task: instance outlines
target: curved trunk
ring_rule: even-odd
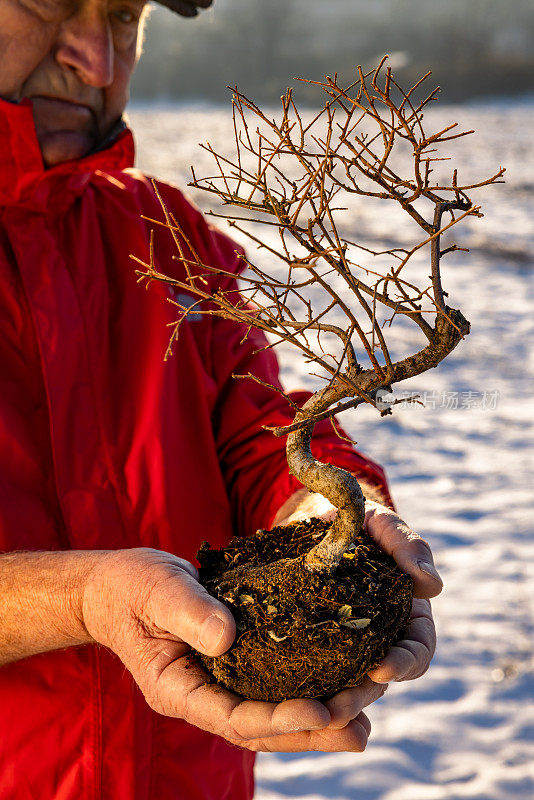
[[[307,422],[309,415],[319,415],[352,393],[340,382],[317,392],[312,395],[295,417],[294,423],[303,426],[288,434],[286,450],[289,469],[310,491],[322,494],[338,509],[338,515],[324,539],[308,553],[305,560],[309,569],[316,572],[333,571],[347,548],[363,526],[365,509],[365,499],[356,478],[343,469],[319,462],[312,456],[310,444],[315,422]],[[459,311],[445,305],[442,313],[437,316],[435,328],[431,330],[428,344],[418,352],[391,365],[386,382],[372,369],[357,373],[357,380],[361,391],[368,394],[378,388],[420,374],[437,365],[451,352],[462,338],[469,333],[470,324]]]
[[[305,564],[313,572],[332,572],[340,561],[343,555],[363,526],[365,511],[365,499],[356,478],[350,473],[340,468],[317,461],[311,453],[311,439],[315,423],[311,422],[288,435],[286,449],[288,465],[291,473],[300,480],[308,490],[322,494],[338,509],[337,517],[326,535],[305,557]],[[346,390],[331,387],[313,395],[296,415],[295,422],[305,421],[308,416],[306,412],[316,414],[324,411],[346,394]]]

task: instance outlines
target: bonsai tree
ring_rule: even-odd
[[[295,411],[292,424],[271,430],[275,436],[287,436],[288,468],[308,490],[322,494],[339,510],[330,527],[312,522],[307,531],[280,528],[260,533],[255,544],[237,539],[224,554],[204,548],[199,555],[207,587],[233,607],[241,634],[239,642],[225,657],[203,660],[220,682],[246,695],[274,700],[289,696],[323,696],[358,681],[381,658],[405,626],[411,603],[410,579],[362,535],[365,500],[356,478],[350,472],[316,461],[309,447],[316,422],[365,403],[384,413],[392,413],[379,399],[395,385],[438,365],[469,332],[469,323],[459,310],[448,305],[442,282],[442,260],[459,248],[454,244],[442,245],[442,236],[468,217],[482,216],[467,192],[499,181],[505,170],[476,183],[463,184],[453,168],[448,179],[434,177],[446,143],[469,135],[454,123],[429,133],[424,116],[439,90],[423,93],[430,72],[406,91],[399,86],[384,58],[375,70],[365,73],[359,67],[353,84],[343,87],[336,76],[310,82],[322,93],[324,102],[318,112],[304,117],[296,105],[291,88],[282,97],[280,119],[273,119],[236,89],[233,93],[235,156],[216,153],[209,144],[203,145],[213,156],[216,174],[199,180],[194,173],[192,185],[215,195],[230,212],[216,212],[276,260],[282,269],[266,268],[246,256],[238,300],[234,288],[208,288],[216,277],[228,278],[224,270],[202,263],[178,223],[162,203],[166,226],[172,231],[184,272],[183,279],[172,279],[157,270],[153,260],[138,271],[141,278],[167,282],[196,299],[192,307],[176,303],[180,313],[172,339],[189,313],[217,315],[268,334],[272,347],[282,341],[298,348],[323,383],[300,408],[277,386]],[[419,232],[412,243],[377,252],[353,241],[344,231],[342,206],[352,194],[381,203],[380,213],[388,214],[388,205],[396,204]],[[423,341],[416,351],[393,356],[395,324],[401,317],[420,329]],[[261,672],[284,660],[284,653],[291,661],[274,690]],[[422,251],[428,253],[429,273],[422,281],[411,266]],[[306,647],[333,653],[312,669]],[[257,234],[257,223],[264,223],[276,237]],[[259,381],[256,375],[235,377]],[[305,678],[295,668],[302,663]],[[341,675],[339,662],[348,667]]]

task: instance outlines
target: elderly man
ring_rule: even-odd
[[[286,473],[282,445],[262,429],[263,423],[279,424],[288,412],[259,385],[230,378],[238,368],[276,381],[276,365],[270,352],[257,353],[257,342],[243,342],[240,329],[223,320],[186,323],[172,362],[161,362],[173,313],[161,285],[146,292],[137,285],[129,253],[147,258],[151,233],[149,219],[162,216],[151,182],[134,170],[132,136],[122,121],[145,11],[145,0],[0,0],[0,549],[0,799],[121,800],[244,800],[252,796],[253,751],[363,750],[371,727],[362,709],[380,696],[387,681],[416,678],[426,670],[435,644],[428,600],[417,599],[407,635],[360,687],[345,691],[325,702],[293,700],[277,704],[246,701],[207,682],[205,672],[187,660],[189,645],[214,656],[230,648],[236,629],[230,612],[201,588],[192,562],[202,538],[222,546],[232,534],[284,521],[301,501],[320,509],[321,498],[308,497]],[[427,545],[385,507],[370,501],[367,530],[414,578],[417,598],[430,598],[442,588]],[[233,243],[208,225],[175,188],[159,184],[162,197],[204,259],[236,269]],[[388,500],[382,470],[324,430],[316,437],[317,454],[350,469]],[[173,252],[170,233],[160,228],[154,236],[158,263],[170,269]],[[186,17],[211,0],[165,0],[165,4]]]

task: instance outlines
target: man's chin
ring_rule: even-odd
[[[89,133],[81,131],[64,131],[45,132],[38,137],[44,164],[48,168],[63,162],[67,161],[80,159],[89,154],[95,146],[94,138]]]

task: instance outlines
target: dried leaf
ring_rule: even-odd
[[[359,619],[347,619],[346,621],[342,621],[341,624],[346,627],[353,629],[363,629],[367,627],[370,623],[372,619],[366,618]]]
[[[269,637],[275,641],[276,642],[281,642],[288,638],[288,636],[283,636],[279,637],[274,631],[270,630],[268,631],[267,632]]]
[[[252,596],[245,594],[241,594],[238,599],[242,605],[247,605],[254,604],[255,602],[254,598]]]
[[[274,594],[270,594],[263,600],[263,604],[267,606],[268,605],[274,605],[274,604],[277,599],[277,598]]]
[[[339,608],[337,613],[338,615],[338,619],[343,622],[351,617],[352,611],[352,607],[349,605],[344,605]]]
[[[267,605],[266,610],[267,614],[272,615],[276,614],[278,611],[277,607],[272,605]]]

